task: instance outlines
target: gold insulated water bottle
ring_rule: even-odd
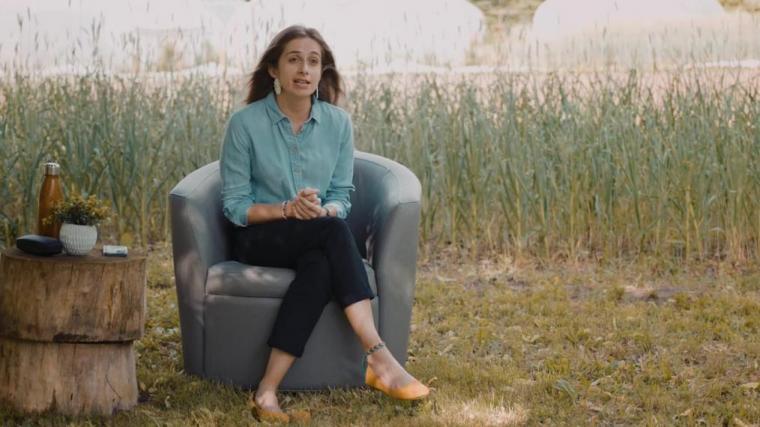
[[[60,167],[58,163],[53,162],[49,162],[44,165],[44,170],[45,176],[40,190],[39,199],[38,215],[37,234],[47,236],[58,239],[61,225],[58,221],[54,220],[46,225],[43,220],[51,214],[55,205],[63,200],[63,195],[60,180]]]

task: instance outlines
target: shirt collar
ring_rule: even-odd
[[[287,118],[281,111],[276,101],[275,95],[272,90],[267,96],[264,101],[268,111],[272,123],[275,124],[282,120]],[[306,122],[313,120],[320,123],[321,117],[322,101],[316,100],[312,96],[312,107],[308,118]]]

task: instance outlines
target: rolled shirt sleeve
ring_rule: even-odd
[[[356,190],[352,182],[353,178],[354,155],[353,128],[350,116],[345,113],[345,120],[341,132],[341,144],[335,169],[330,181],[323,204],[324,207],[335,206],[338,217],[345,219],[348,215],[351,209],[350,196],[350,192]]]
[[[247,213],[249,208],[255,201],[255,197],[251,183],[251,154],[249,139],[239,115],[235,114],[230,119],[227,125],[221,151],[220,162],[220,171],[222,183],[222,195],[223,213],[231,222],[238,226],[243,227],[248,225]]]

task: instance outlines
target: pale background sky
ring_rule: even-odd
[[[333,49],[340,68],[350,70],[365,65],[380,69],[431,65],[453,67],[478,64],[468,63],[468,48],[484,41],[486,29],[484,14],[467,0],[256,0],[246,2],[234,0],[2,0],[0,4],[0,63],[6,69],[27,69],[48,73],[67,72],[99,64],[116,72],[145,71],[147,63],[162,69],[200,67],[213,74],[222,68],[240,71],[249,70],[273,35],[287,25],[298,23],[318,28]],[[536,47],[562,58],[609,54],[636,57],[660,50],[659,55],[686,55],[682,50],[704,47],[712,50],[701,61],[739,60],[752,61],[760,59],[760,25],[757,18],[728,16],[716,0],[547,0],[538,8],[530,25],[513,29],[506,42],[492,49],[494,61],[506,58],[519,67],[521,58],[536,57]]]

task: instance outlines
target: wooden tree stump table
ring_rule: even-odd
[[[31,255],[10,247],[0,255],[0,401],[21,412],[38,412],[50,410],[68,415],[81,414],[109,415],[116,411],[129,409],[136,405],[138,396],[133,341],[142,337],[144,331],[145,309],[146,259],[144,255],[130,253],[128,257],[103,257],[97,248],[85,257],[62,255],[47,257]]]

